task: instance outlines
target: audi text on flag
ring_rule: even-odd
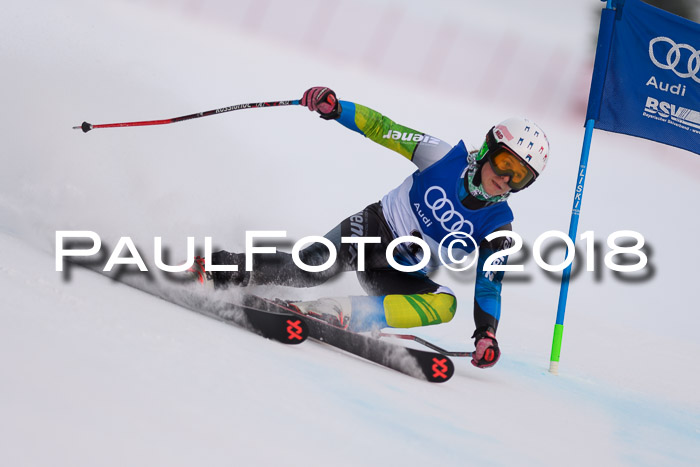
[[[644,138],[685,149],[700,154],[700,25],[651,6],[639,0],[617,1],[617,10],[603,9],[596,61],[586,120],[595,119],[595,128]],[[599,56],[609,58],[601,60]]]

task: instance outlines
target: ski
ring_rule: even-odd
[[[338,328],[315,318],[306,318],[310,333],[310,337],[386,367],[417,378],[438,383],[448,381],[454,373],[454,365],[450,358],[436,352],[412,349],[396,344],[384,341],[373,337],[355,333]]]
[[[303,343],[309,336],[309,329],[305,321],[298,316],[270,303],[263,307],[253,305],[260,305],[256,303],[251,305],[250,300],[246,295],[239,304],[221,300],[208,300],[199,304],[193,304],[171,300],[158,296],[166,301],[222,322],[252,331],[266,338],[275,340],[282,343],[293,345]],[[246,319],[242,320],[237,312],[242,312]]]
[[[279,304],[272,302],[264,302],[256,297],[249,295],[244,295],[239,299],[226,300],[216,299],[203,294],[192,293],[184,291],[178,288],[145,287],[126,281],[118,280],[113,277],[107,276],[111,279],[183,308],[236,327],[243,328],[256,333],[266,338],[275,340],[282,343],[293,345],[303,343],[309,336],[309,329],[305,321]]]
[[[303,319],[273,303],[269,303],[262,308],[257,301],[253,304],[250,303],[250,298],[246,296],[238,303],[220,300],[207,300],[202,303],[194,304],[172,300],[158,296],[166,301],[222,322],[252,331],[266,338],[275,340],[282,343],[293,345],[303,343],[309,336],[309,328]],[[242,320],[237,312],[242,312],[246,319]]]
[[[436,351],[412,349],[374,337],[356,333],[339,328],[323,320],[303,314],[288,301],[277,299],[272,300],[250,294],[228,297],[224,300],[187,292],[176,287],[170,289],[148,288],[124,281],[119,282],[183,308],[228,324],[243,328],[285,344],[300,344],[309,337],[383,366],[414,377],[431,382],[447,382],[454,373],[454,365],[448,356],[439,352],[440,348],[433,347]]]
[[[250,307],[264,309],[268,306],[275,306],[298,316],[307,324],[309,331],[309,336],[315,340],[322,342],[383,366],[420,379],[438,383],[449,381],[454,373],[454,365],[450,358],[437,352],[407,348],[401,345],[384,341],[374,337],[356,333],[339,328],[317,318],[302,314],[294,307],[281,300],[271,300],[250,295],[246,295],[244,300]]]

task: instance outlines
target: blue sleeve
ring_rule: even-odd
[[[336,121],[344,126],[349,129],[364,135],[364,134],[357,126],[355,122],[355,116],[356,110],[354,102],[344,101],[340,101],[342,111],[339,117]]]
[[[493,254],[496,250],[482,245],[479,249],[479,257],[476,275],[474,301],[474,317],[476,328],[492,327],[495,332],[497,328],[500,317],[501,307],[501,299],[502,281],[504,274],[502,271],[496,272],[484,272],[483,267],[486,259]],[[507,257],[503,257],[499,260],[504,266],[507,261]]]

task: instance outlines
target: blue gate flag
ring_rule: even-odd
[[[644,3],[640,0],[616,0],[616,9],[603,9],[596,58],[603,58],[595,63],[586,119],[595,121],[595,128],[645,138],[700,154],[700,25]]]

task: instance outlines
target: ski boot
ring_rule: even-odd
[[[192,281],[196,281],[204,287],[209,290],[213,290],[215,287],[215,283],[213,278],[212,273],[205,271],[205,259],[200,256],[196,256],[194,260],[193,266],[188,269],[185,273]]]
[[[351,300],[347,297],[340,298],[321,298],[317,300],[305,302],[294,302],[289,304],[294,306],[303,314],[326,322],[337,328],[347,330],[350,324],[351,312]]]

